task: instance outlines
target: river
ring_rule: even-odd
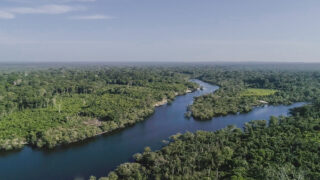
[[[9,180],[70,180],[75,179],[79,180],[86,179],[92,174],[98,177],[105,176],[123,162],[131,161],[133,153],[142,152],[145,146],[149,146],[153,150],[159,149],[164,145],[161,140],[168,140],[168,137],[179,132],[183,133],[187,131],[194,132],[198,130],[216,131],[229,125],[235,125],[242,128],[244,123],[252,120],[263,119],[268,120],[270,116],[288,115],[289,109],[303,105],[305,103],[297,103],[287,106],[282,105],[278,106],[270,106],[258,107],[248,113],[244,114],[230,115],[222,117],[217,117],[210,121],[195,121],[193,118],[187,119],[184,116],[187,106],[192,103],[194,97],[213,92],[219,87],[198,80],[194,80],[205,88],[201,91],[199,90],[176,98],[171,105],[164,105],[156,108],[155,113],[146,120],[133,126],[109,135],[103,135],[81,142],[62,147],[58,147],[53,150],[35,149],[27,146],[21,150],[14,152],[10,152],[0,153],[0,179]]]

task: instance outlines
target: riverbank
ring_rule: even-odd
[[[49,148],[51,149],[61,145],[71,144],[77,142],[82,141],[88,138],[92,138],[104,134],[109,134],[121,130],[125,128],[133,125],[136,123],[143,121],[153,114],[155,108],[165,104],[168,102],[168,98],[171,101],[176,97],[196,90],[196,88],[192,89],[187,88],[187,89],[180,92],[175,92],[170,94],[174,94],[168,97],[161,101],[155,102],[152,106],[144,107],[143,109],[139,109],[135,108],[135,112],[130,113],[125,116],[119,117],[119,121],[116,122],[112,121],[99,120],[98,118],[91,118],[75,116],[76,117],[67,117],[69,126],[62,125],[54,128],[50,128],[43,133],[37,136],[35,140],[25,139],[27,138],[4,139],[0,140],[0,144],[3,150],[8,151],[22,148],[26,145],[41,148]],[[147,104],[145,101],[143,104]]]
[[[222,83],[218,83],[221,87],[214,93],[204,95],[196,98],[194,103],[188,107],[188,114],[197,120],[211,120],[216,117],[222,116],[226,116],[232,114],[243,113],[247,113],[251,111],[255,108],[269,104],[269,102],[262,100],[267,98],[266,97],[274,95],[276,92],[275,90],[261,89],[248,89],[241,86],[233,85],[229,83]],[[207,80],[206,83],[213,83]],[[270,104],[271,105],[277,105],[275,104]]]
[[[299,102],[314,102],[319,97],[320,91],[320,85],[318,76],[320,72],[302,71],[298,72],[294,71],[279,70],[275,71],[274,69],[264,70],[257,68],[248,69],[235,67],[230,69],[217,67],[215,68],[208,68],[206,72],[205,68],[194,73],[202,74],[198,78],[208,83],[219,85],[220,89],[214,94],[209,94],[196,98],[194,104],[189,109],[191,112],[193,117],[200,120],[209,120],[215,117],[229,115],[227,114],[245,113],[249,112],[254,108],[258,106],[262,106],[267,103],[270,105],[278,105],[283,104],[287,105]]]
[[[169,102],[173,101],[174,99],[167,100],[169,99],[165,98],[162,100],[157,102],[152,106],[157,107],[167,104]],[[197,89],[188,89],[184,92],[186,93],[180,94],[177,92],[174,93],[176,98],[177,95],[178,96],[184,95],[188,93],[191,93],[197,90],[199,90],[199,88],[195,88]]]
[[[145,148],[144,152],[135,154],[135,158],[134,162],[128,162],[120,165],[106,177],[114,180],[121,179],[197,179],[205,178],[212,179],[278,179],[279,177],[286,176],[292,179],[320,179],[319,166],[320,155],[318,152],[320,145],[319,140],[320,106],[315,104],[293,109],[291,117],[272,117],[269,123],[265,120],[256,120],[245,124],[244,131],[233,126],[229,126],[215,132],[199,131],[192,133],[178,134],[173,136],[171,143],[163,147],[159,150],[153,151],[149,148]]]

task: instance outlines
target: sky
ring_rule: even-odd
[[[251,61],[262,62],[320,62],[320,0],[314,0],[160,0],[0,0],[0,62],[116,62],[120,61],[177,62],[230,62]]]

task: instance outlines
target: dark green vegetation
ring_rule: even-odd
[[[171,100],[177,95],[185,93],[187,89],[195,89],[197,85],[188,81],[188,76],[171,71],[167,68],[155,67],[142,68],[108,67],[103,67],[83,68],[57,68],[33,70],[3,71],[0,74],[0,149],[5,149],[7,150],[21,147],[25,144],[30,144],[39,147],[47,147],[51,148],[57,145],[70,143],[85,139],[93,136],[126,127],[144,119],[152,113],[156,104],[167,99]]]
[[[251,179],[320,179],[320,130],[320,74],[319,69],[303,70],[290,67],[280,70],[276,68],[238,67],[233,66],[225,67],[220,66],[202,67],[197,66],[192,69],[185,68],[180,71],[210,83],[219,85],[220,89],[216,92],[196,98],[194,104],[188,108],[194,117],[200,119],[210,119],[215,116],[224,115],[231,113],[244,112],[250,111],[253,107],[265,104],[290,104],[294,102],[310,102],[310,104],[300,108],[293,109],[290,117],[271,117],[269,123],[264,120],[252,121],[246,124],[243,131],[233,126],[214,132],[199,131],[194,133],[179,134],[172,136],[172,142],[158,151],[152,151],[147,147],[143,153],[134,154],[135,162],[121,164],[117,169],[109,173],[108,177],[103,177],[99,180],[134,179]]]
[[[135,162],[122,164],[107,177],[100,179],[319,179],[320,125],[320,74],[319,70],[294,70],[290,69],[278,70],[273,70],[262,68],[243,68],[216,66],[188,66],[190,67],[124,68],[88,68],[72,69],[68,68],[1,73],[0,80],[1,117],[0,124],[0,142],[2,150],[20,147],[27,143],[41,147],[53,147],[57,145],[73,142],[128,126],[142,120],[153,112],[155,104],[166,99],[171,100],[178,94],[183,94],[188,89],[195,89],[196,85],[187,81],[189,77],[200,79],[220,86],[219,90],[215,93],[196,98],[195,103],[190,108],[194,117],[201,119],[209,119],[214,116],[232,113],[250,111],[254,106],[263,105],[266,101],[270,104],[288,104],[301,101],[310,102],[310,104],[293,110],[291,117],[271,117],[269,125],[266,121],[253,121],[247,124],[243,131],[232,126],[216,132],[203,132],[180,134],[174,135],[170,144],[155,152],[148,148],[141,154],[135,154]]]
[[[191,133],[179,134],[172,136],[172,142],[158,151],[153,152],[147,147],[143,153],[134,155],[135,162],[122,164],[114,171],[109,173],[108,177],[100,178],[100,180],[132,179],[238,179],[320,179],[320,104],[315,102],[315,105],[307,105],[303,107],[294,109],[291,117],[271,117],[268,126],[266,121],[262,120],[258,121],[253,121],[245,125],[244,131],[231,126],[216,132],[209,132],[199,131],[196,133]]]
[[[290,104],[294,102],[311,102],[316,98],[320,96],[320,72],[312,70],[272,70],[269,68],[263,69],[255,67],[251,68],[221,67],[208,67],[206,68],[200,68],[190,72],[192,74],[201,80],[214,84],[220,85],[220,89],[213,94],[206,95],[196,98],[194,104],[189,107],[193,117],[200,120],[207,120],[213,117],[230,114],[234,114],[238,112],[247,112],[251,111],[253,107],[266,104]]]

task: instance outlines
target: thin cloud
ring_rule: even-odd
[[[13,19],[15,18],[17,14],[47,14],[52,15],[70,13],[68,12],[77,11],[86,10],[86,8],[82,6],[77,6],[59,5],[54,4],[50,5],[46,5],[34,7],[20,7],[6,8],[0,9],[0,19]]]
[[[105,15],[101,15],[95,14],[97,15],[92,15],[80,16],[76,16],[70,17],[70,19],[79,20],[105,20],[114,19],[115,17]]]
[[[6,12],[16,14],[62,14],[67,13],[73,11],[83,10],[86,8],[82,7],[76,7],[64,5],[43,5],[45,6],[33,7],[20,7],[12,8],[5,10]]]
[[[14,19],[15,17],[15,15],[11,13],[3,11],[0,11],[0,19]]]

